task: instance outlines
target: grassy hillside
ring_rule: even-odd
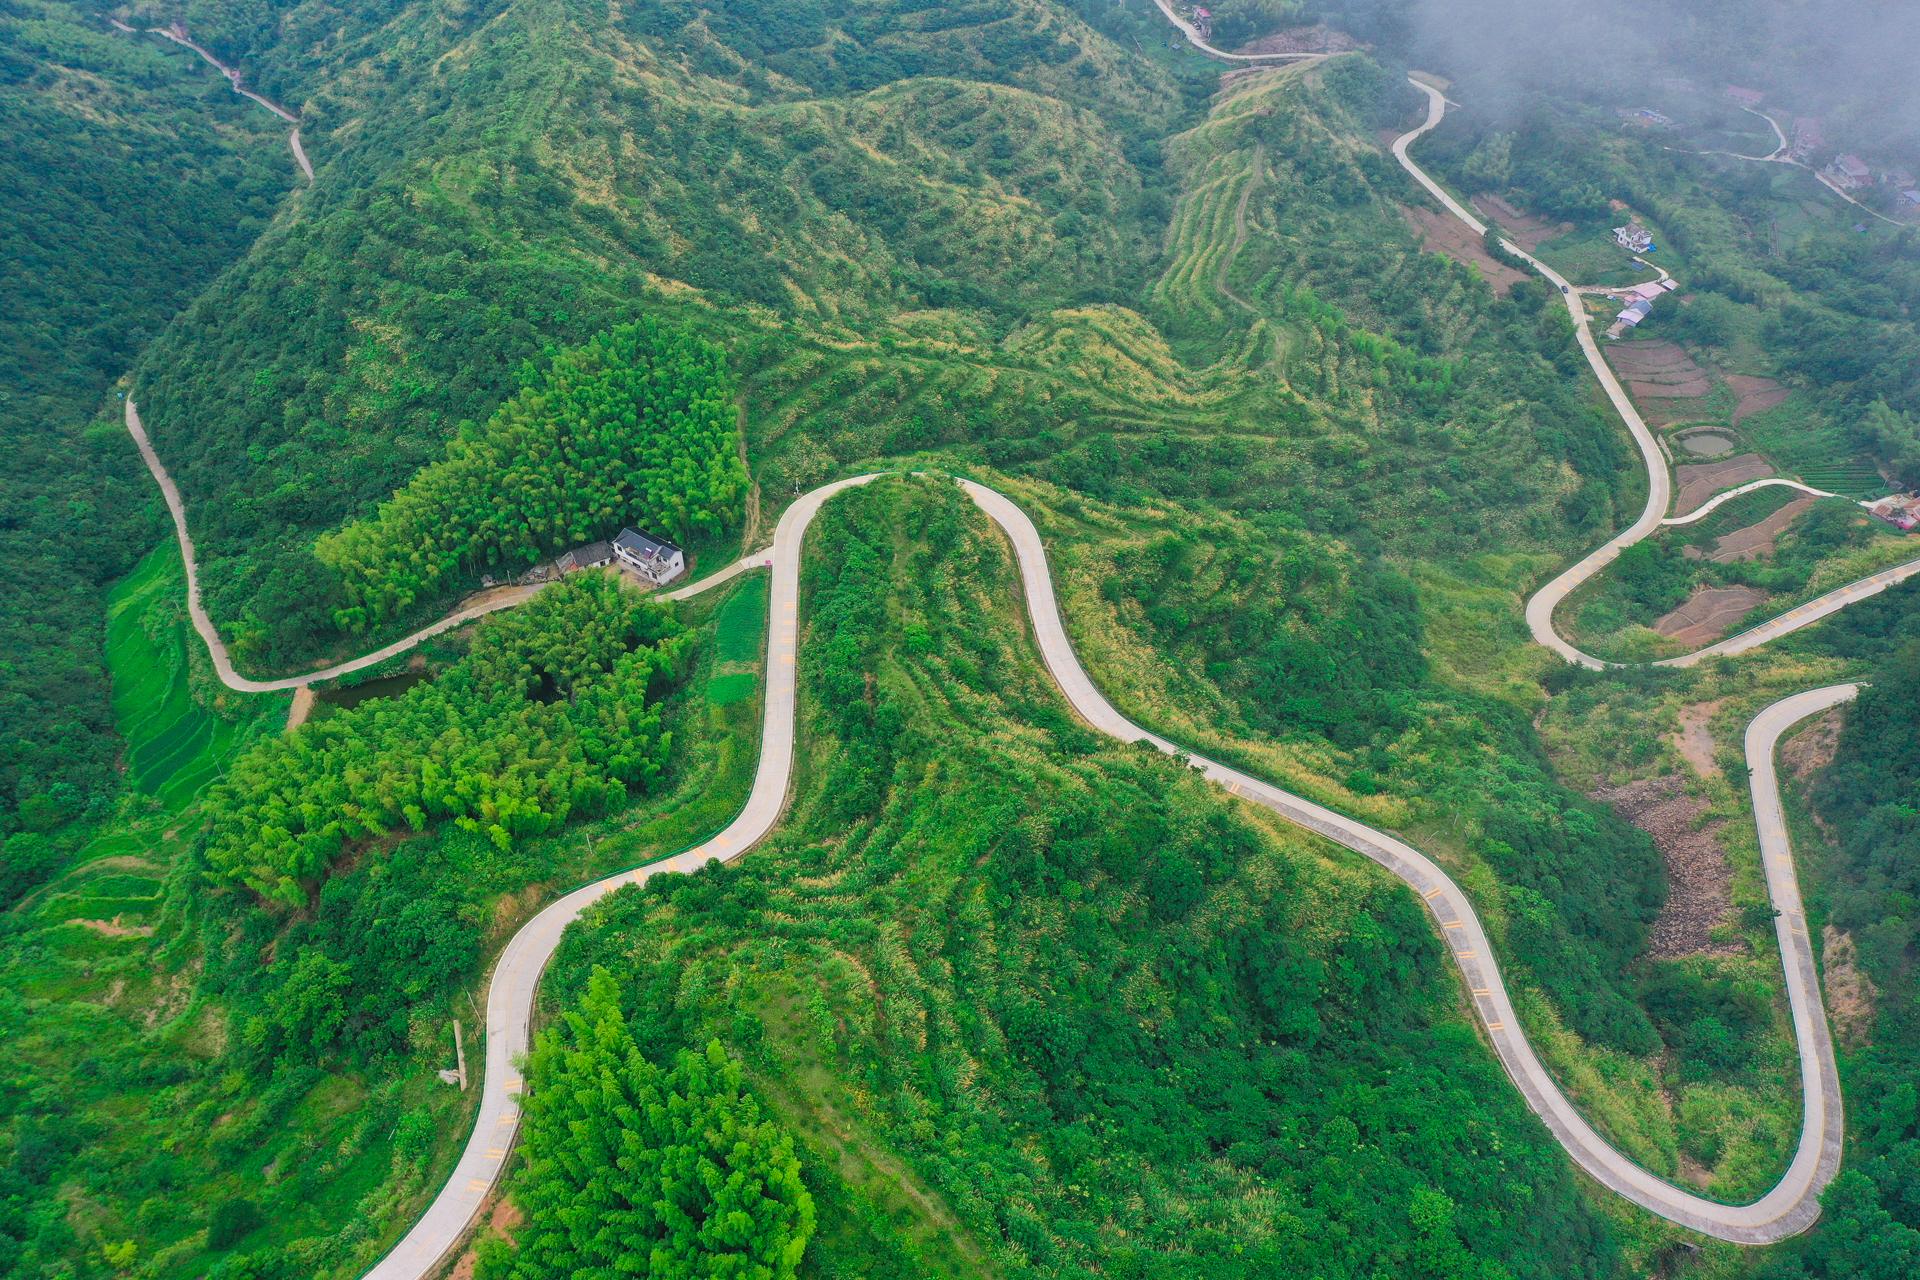
[[[738,639],[765,629],[764,581],[748,578],[691,620],[694,657],[679,692],[660,706],[675,748],[665,776],[644,801],[559,836],[526,835],[509,846],[453,821],[412,842],[358,840],[314,899],[296,912],[274,911],[210,873],[206,844],[232,816],[207,800],[209,785],[292,757],[353,756],[363,722],[413,711],[407,696],[370,701],[281,738],[287,698],[221,695],[216,709],[182,615],[179,574],[160,552],[115,591],[112,656],[116,704],[140,787],[64,871],[0,918],[0,1028],[12,1049],[0,1086],[0,1276],[151,1277],[355,1277],[404,1230],[458,1153],[473,1096],[441,1085],[434,1072],[452,1062],[452,1019],[465,1019],[469,1057],[479,1051],[469,996],[490,950],[556,890],[695,842],[724,824],[743,799],[754,767],[759,649]],[[524,643],[538,616],[505,617],[478,638],[458,636],[440,646],[430,674],[460,681],[467,644],[498,649],[502,623]],[[578,629],[542,634],[549,657],[579,643]],[[722,678],[733,682],[730,697],[702,696]]]

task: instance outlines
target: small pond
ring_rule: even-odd
[[[1689,454],[1700,457],[1719,457],[1732,452],[1736,446],[1736,442],[1731,436],[1715,431],[1688,433],[1678,438],[1680,445]]]
[[[429,678],[429,673],[411,671],[372,679],[349,687],[325,689],[317,693],[318,701],[329,706],[342,709],[350,708],[372,699],[396,696]]]

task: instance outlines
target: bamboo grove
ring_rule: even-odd
[[[215,875],[292,907],[305,903],[309,889],[348,846],[448,819],[500,845],[557,827],[573,812],[596,813],[647,787],[664,765],[670,745],[655,694],[679,670],[691,636],[665,610],[644,601],[609,573],[572,575],[480,631],[469,654],[437,679],[389,699],[375,699],[256,746],[207,795],[207,863]]]
[[[339,575],[344,603],[334,615],[341,626],[357,631],[447,590],[457,576],[487,566],[517,571],[570,545],[609,535],[629,522],[683,538],[721,528],[736,510],[748,483],[737,445],[731,385],[719,346],[645,318],[617,328],[557,356],[545,374],[501,405],[482,428],[466,431],[450,445],[445,459],[423,470],[370,518],[320,539],[315,554]]]

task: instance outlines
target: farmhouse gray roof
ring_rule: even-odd
[[[604,563],[613,557],[613,548],[610,542],[602,540],[577,547],[563,554],[559,560],[560,567],[564,570],[571,568],[584,567]]]
[[[680,549],[670,542],[626,527],[614,540],[615,547],[643,558],[666,558]]]

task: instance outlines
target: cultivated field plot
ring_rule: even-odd
[[[1773,408],[1785,402],[1792,392],[1770,377],[1737,374],[1725,376],[1724,381],[1737,399],[1731,421],[1737,427],[1744,419]]]
[[[1650,425],[1662,427],[1716,416],[1709,398],[1715,392],[1712,377],[1681,347],[1663,339],[1616,344],[1606,348],[1609,360]]]
[[[1686,602],[1656,621],[1653,629],[1662,636],[1695,647],[1720,639],[1741,618],[1768,599],[1764,592],[1747,586],[1708,587],[1703,585],[1697,588]]]
[[[1498,224],[1514,242],[1531,253],[1544,243],[1575,231],[1574,224],[1554,221],[1540,215],[1524,213],[1500,195],[1482,194],[1472,197],[1470,203],[1486,219]]]
[[[1808,484],[1852,497],[1870,497],[1886,493],[1888,487],[1871,460],[1860,454],[1842,427],[1810,409],[1799,395],[1791,395],[1773,408],[1759,409],[1741,423],[1742,433],[1749,443],[1772,458],[1783,475],[1795,475]]]
[[[236,747],[265,719],[284,716],[287,698],[281,695],[248,697],[223,691],[218,696],[232,714],[226,718],[195,702],[189,688],[188,645],[193,642],[184,618],[184,583],[177,549],[171,540],[145,558],[114,588],[109,597],[107,657],[112,680],[112,709],[126,746],[124,756],[128,780],[135,790],[156,797],[168,810],[179,810],[215,778]]]
[[[1756,453],[1745,453],[1710,463],[1678,465],[1674,469],[1675,494],[1672,514],[1683,515],[1696,510],[1718,491],[1755,480],[1774,476],[1775,470],[1767,459]]]
[[[1487,253],[1482,239],[1449,214],[1425,208],[1402,208],[1404,216],[1425,250],[1442,254],[1477,270],[1499,296],[1505,297],[1516,284],[1527,279],[1527,273],[1500,262]]]
[[[707,700],[715,707],[723,707],[754,697],[759,687],[759,669],[765,634],[769,584],[767,575],[754,572],[734,587],[716,614],[713,662],[705,688]]]

